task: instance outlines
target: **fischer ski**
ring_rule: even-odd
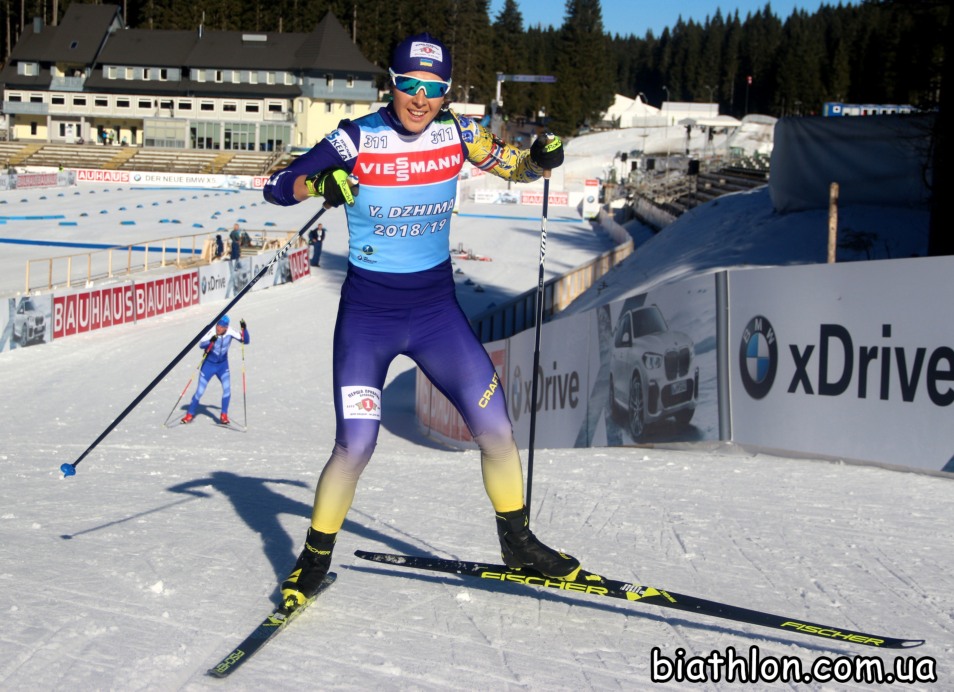
[[[232,673],[281,632],[323,593],[336,579],[336,573],[329,573],[325,577],[316,594],[302,605],[292,611],[288,611],[281,607],[277,608],[270,614],[233,650],[218,663],[207,671],[208,675],[219,678],[224,678]]]
[[[513,569],[504,565],[444,559],[420,556],[408,556],[359,550],[354,553],[359,558],[389,565],[454,574],[513,585],[549,588],[641,603],[785,631],[794,632],[844,643],[851,643],[886,649],[914,648],[923,644],[924,640],[895,638],[809,622],[672,592],[657,588],[614,580],[583,571],[573,580],[550,578],[529,569]]]

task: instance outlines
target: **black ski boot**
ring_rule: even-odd
[[[580,573],[580,563],[576,558],[554,550],[543,544],[530,530],[526,508],[510,512],[496,514],[497,527],[503,561],[510,568],[530,568],[549,577],[572,580]]]
[[[294,569],[281,585],[282,605],[288,611],[293,611],[302,605],[316,593],[330,567],[332,553],[337,534],[328,534],[309,528],[303,550],[296,562]]]

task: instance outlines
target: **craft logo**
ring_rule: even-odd
[[[499,386],[499,379],[497,373],[495,372],[487,388],[483,394],[479,402],[479,406],[482,408],[486,408],[489,404],[491,399]]]
[[[756,316],[751,319],[744,329],[740,342],[739,357],[739,370],[743,385],[747,393],[754,399],[762,399],[768,394],[774,384],[778,363],[778,350],[776,334],[770,322],[764,316]]]

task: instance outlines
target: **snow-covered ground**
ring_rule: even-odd
[[[375,565],[352,557],[356,548],[494,561],[498,554],[492,511],[482,489],[478,453],[451,451],[422,437],[415,426],[413,365],[396,361],[385,390],[382,434],[334,554],[338,583],[280,637],[228,680],[228,689],[365,689],[636,690],[651,684],[653,647],[672,660],[713,653],[795,657],[805,666],[841,657],[875,656],[889,667],[918,658],[923,673],[936,661],[937,683],[878,686],[878,690],[954,688],[954,580],[951,478],[747,453],[734,447],[550,449],[537,438],[531,522],[541,538],[580,557],[586,567],[611,577],[848,629],[927,640],[921,648],[893,652],[565,592],[539,592]],[[231,314],[248,320],[252,343],[231,353],[234,386],[232,418],[249,424],[247,433],[215,425],[220,389],[211,384],[194,424],[166,429],[171,411],[200,358],[185,358],[79,466],[77,476],[63,480],[59,464],[74,461],[218,310],[207,305],[145,321],[0,354],[0,464],[0,579],[7,630],[0,638],[0,690],[194,690],[223,688],[204,673],[254,626],[277,597],[276,586],[295,560],[307,527],[315,482],[332,447],[334,428],[330,366],[333,322],[345,257],[343,212],[336,209],[323,218],[330,230],[321,267],[309,280],[246,295]],[[764,191],[725,198],[696,210],[645,244],[609,277],[603,301],[679,275],[733,265],[823,261],[825,222],[821,214],[774,215]],[[296,231],[312,211],[264,206],[254,193],[190,193],[68,190],[67,214],[81,213],[84,200],[140,212],[134,227],[105,222],[102,214],[67,230],[24,220],[0,225],[0,236],[110,243],[136,232],[139,240],[167,235],[155,216],[173,208],[187,228],[222,207],[215,223],[227,228],[240,217],[250,229],[269,220]],[[536,286],[540,210],[513,205],[501,210],[464,203],[450,238],[493,262],[459,261],[459,295],[470,313]],[[550,210],[547,273],[560,273],[607,249],[609,241],[566,210]],[[906,241],[887,210],[845,209],[898,256],[924,253],[914,221],[906,217]],[[0,266],[18,290],[28,248],[3,243]],[[32,193],[4,192],[0,215],[51,207]],[[872,689],[868,683],[761,683],[744,689]],[[703,684],[670,681],[667,689],[733,689],[724,679]],[[594,169],[605,164],[606,150],[597,134],[588,146]],[[576,157],[586,144],[582,137],[567,148]]]

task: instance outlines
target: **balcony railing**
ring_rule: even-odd
[[[50,87],[50,91],[81,92],[83,91],[86,79],[86,76],[60,77],[54,76],[51,80]]]
[[[5,113],[10,114],[37,115],[47,115],[49,111],[48,105],[44,103],[40,103],[16,101],[3,101],[3,109]]]

